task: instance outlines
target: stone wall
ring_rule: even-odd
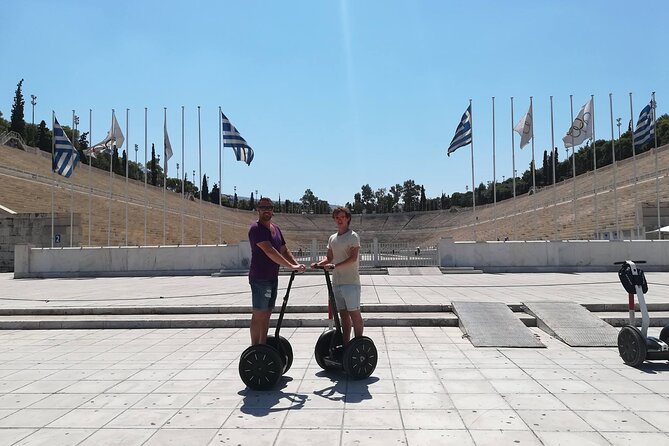
[[[0,214],[0,272],[14,272],[14,257],[15,245],[20,244],[38,247],[51,247],[51,213],[23,213],[19,214]],[[54,247],[70,247],[70,214],[56,214],[54,218]],[[79,214],[73,214],[72,246],[79,246],[81,239],[81,227]]]

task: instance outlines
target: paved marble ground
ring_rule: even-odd
[[[531,273],[527,274],[493,274],[421,276],[362,275],[362,304],[448,304],[454,300],[477,301],[499,301],[509,304],[540,300],[567,301],[590,304],[601,303],[627,303],[627,295],[620,284],[616,273]],[[207,306],[250,305],[250,296],[247,277],[144,277],[122,278],[46,279],[13,279],[11,274],[0,274],[0,309],[34,307],[77,306]],[[290,297],[290,305],[325,304],[327,300],[324,278],[320,275],[303,275],[296,277]],[[647,297],[648,302],[669,302],[669,273],[653,272],[645,274],[651,287]],[[288,276],[280,276],[280,288],[286,288]]]
[[[262,392],[247,391],[237,375],[238,356],[249,340],[246,329],[4,331],[0,333],[0,445],[282,445],[423,445],[446,444],[471,445],[669,445],[669,364],[659,362],[639,370],[623,365],[614,348],[570,348],[537,329],[532,329],[548,347],[544,349],[505,349],[473,348],[457,328],[395,327],[367,329],[379,349],[380,362],[373,376],[361,382],[347,381],[343,374],[321,372],[313,357],[313,346],[321,330],[304,328],[283,330],[295,352],[294,364],[274,391]]]
[[[531,329],[548,348],[540,349],[474,348],[457,327],[388,327],[367,329],[379,349],[380,361],[374,375],[363,382],[349,382],[344,375],[321,372],[312,355],[319,328],[283,329],[282,334],[290,339],[295,355],[294,364],[273,392],[249,392],[238,378],[238,357],[248,343],[248,329],[181,329],[0,331],[0,445],[292,445],[423,445],[446,444],[471,445],[669,445],[669,362],[655,362],[639,370],[624,366],[615,348],[571,348],[535,328]],[[584,273],[576,274],[502,274],[423,276],[363,276],[363,303],[447,304],[454,300],[520,302],[532,300],[563,300],[584,303],[626,303],[626,295],[614,273]],[[249,305],[248,285],[245,277],[184,277],[19,280],[0,273],[0,309],[63,306],[141,306]],[[290,304],[324,304],[326,297],[322,276],[297,277]],[[648,302],[669,302],[669,273],[648,273]],[[280,286],[285,287],[288,277],[281,277]]]

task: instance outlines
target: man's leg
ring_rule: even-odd
[[[269,323],[272,310],[253,310],[250,329],[251,339],[251,345],[257,345],[266,343],[268,328],[269,330]]]
[[[340,320],[342,329],[343,341],[344,346],[348,344],[350,338],[351,328],[351,319],[349,315],[349,311],[345,310],[340,310]]]
[[[363,330],[364,326],[363,319],[361,315],[361,311],[359,310],[352,310],[348,312],[352,323],[355,337],[359,337],[363,335]]]

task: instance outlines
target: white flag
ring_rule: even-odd
[[[532,139],[533,135],[533,116],[532,107],[531,103],[528,111],[524,116],[517,124],[513,129],[521,136],[520,147],[522,149]]]
[[[164,160],[165,160],[164,164],[165,176],[167,176],[167,168],[168,164],[167,163],[172,156],[173,156],[173,152],[167,130],[166,121],[165,119],[164,126]]]
[[[573,146],[578,146],[586,140],[592,138],[592,111],[593,101],[592,99],[583,106],[563,140],[565,148],[569,148]]]
[[[86,150],[86,154],[94,157],[97,153],[108,150],[112,150],[112,145],[115,145],[117,148],[122,146],[124,142],[124,136],[114,114],[113,113],[112,127],[108,133],[104,140],[92,146]]]

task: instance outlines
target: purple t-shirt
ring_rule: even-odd
[[[281,252],[281,247],[286,243],[278,226],[271,224],[274,230],[274,234],[265,226],[257,222],[251,225],[248,234],[252,252],[251,261],[249,272],[249,279],[256,280],[271,280],[278,279],[279,265],[269,258],[265,253],[257,244],[264,241],[269,241],[277,251]]]

